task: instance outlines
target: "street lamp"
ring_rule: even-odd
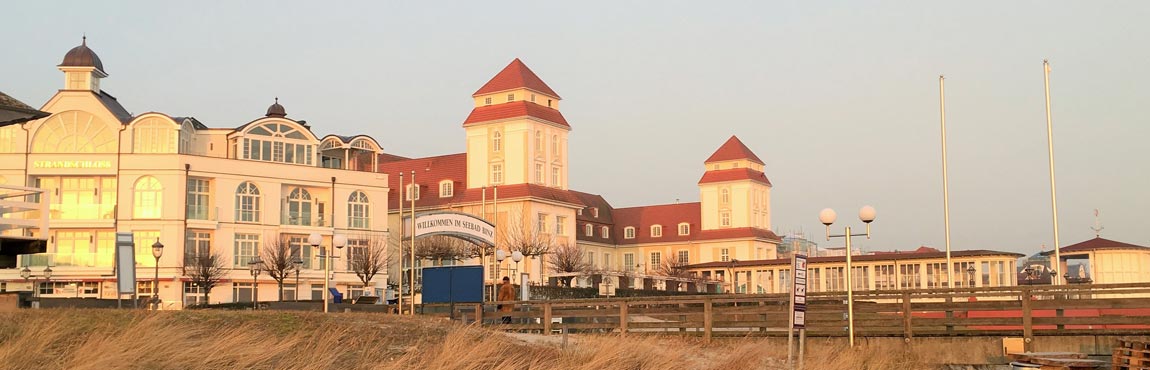
[[[297,256],[292,262],[295,270],[295,300],[299,302],[301,288],[299,284],[299,276],[300,272],[303,262],[301,258]]]
[[[523,260],[524,256],[520,251],[514,251],[511,256],[512,260],[516,263],[516,267],[514,271],[517,275],[519,271],[519,262]],[[517,279],[518,281],[518,276]]]
[[[20,275],[25,281],[26,283],[31,277],[31,270],[26,266],[20,271]],[[37,287],[33,287],[33,297],[37,297],[37,291],[38,291]]]
[[[253,309],[258,309],[258,283],[257,279],[261,272],[261,265],[262,263],[258,257],[249,262],[249,271],[253,278]]]
[[[866,232],[861,234],[851,234],[851,226],[846,226],[844,234],[836,235],[830,235],[830,226],[835,222],[837,215],[834,210],[827,208],[819,212],[819,219],[826,227],[827,240],[833,237],[844,237],[846,241],[845,249],[847,298],[848,311],[847,315],[848,321],[848,328],[849,344],[852,348],[854,344],[853,290],[853,281],[851,236],[866,236],[869,240],[870,236],[870,223],[873,222],[876,216],[876,210],[870,206],[863,206],[859,212],[859,219],[866,224]]]
[[[44,271],[45,279],[45,284],[49,286],[50,288],[50,281],[53,271],[50,266],[47,266]],[[54,287],[52,290],[53,294],[54,292]]]
[[[729,278],[730,278],[731,286],[730,293],[737,293],[736,288],[736,281],[735,274],[736,274],[733,270],[738,261],[737,259],[731,259],[729,262],[728,271],[730,275]]]
[[[329,249],[321,248],[321,243],[323,239],[321,235],[317,233],[311,233],[308,238],[308,243],[316,248],[320,248],[320,259],[324,266],[324,287],[323,294],[324,298],[323,307],[323,312],[329,312],[329,289],[331,276],[330,275],[330,261],[333,257],[328,253]],[[347,243],[347,239],[346,235],[333,235],[333,243],[336,248],[342,249]],[[332,249],[330,252],[335,252]]]
[[[973,288],[974,287],[976,283],[976,279],[975,274],[976,274],[976,270],[973,265],[968,265],[968,267],[966,270],[967,274],[968,272],[969,279],[969,283],[970,283],[969,287]]]
[[[152,309],[157,311],[160,307],[160,303],[158,295],[159,293],[158,278],[158,270],[159,260],[163,254],[164,245],[157,238],[156,242],[152,246],[152,252],[155,259],[154,280],[153,284]]]

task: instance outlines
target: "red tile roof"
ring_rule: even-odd
[[[896,261],[945,258],[945,252],[933,251],[935,252],[908,252],[888,254],[853,255],[852,262]],[[952,257],[999,256],[1014,258],[1024,257],[1024,254],[989,250],[964,250],[951,252]],[[735,267],[745,267],[779,265],[788,265],[792,262],[788,258],[761,260],[741,260],[733,262]],[[705,268],[726,268],[731,266],[732,262],[715,261],[690,265],[686,267],[690,269]],[[808,263],[824,263],[845,262],[845,256],[832,256],[828,257],[808,257]]]
[[[379,172],[388,174],[390,191],[388,198],[388,207],[389,211],[398,209],[401,186],[399,174],[404,173],[404,186],[410,182],[411,171],[415,171],[420,197],[415,203],[417,209],[448,207],[455,205],[478,203],[483,199],[483,188],[468,189],[466,181],[466,167],[467,161],[466,152],[440,156],[402,160],[383,163],[379,164]],[[583,206],[581,200],[569,191],[532,184],[501,185],[498,192],[500,199],[509,199],[527,197],[550,200],[579,206]],[[447,179],[453,182],[453,191],[451,196],[441,198],[439,184]],[[494,201],[494,190],[487,188],[486,195],[487,201]],[[405,202],[404,207],[408,207],[410,203]]]
[[[760,159],[735,136],[732,136],[704,162],[707,163],[732,160],[746,159],[759,164],[765,163]]]
[[[1150,250],[1150,247],[1141,246],[1127,243],[1119,242],[1098,237],[1085,241],[1060,248],[1060,254],[1101,250],[1128,249],[1145,250]],[[1043,255],[1051,255],[1054,251],[1048,251],[1040,253]]]
[[[618,237],[616,233],[613,229],[614,220],[613,216],[614,212],[612,207],[601,195],[593,194],[571,190],[569,192],[578,197],[585,206],[580,213],[576,215],[577,229],[576,237],[578,241],[584,241],[611,244],[615,244]],[[592,235],[586,235],[585,228],[588,224],[592,225]],[[608,234],[605,238],[602,233],[602,227],[608,227]],[[597,208],[597,212],[592,210]]]
[[[516,58],[507,66],[472,95],[475,96],[510,90],[520,88],[526,88],[559,99],[559,95],[545,83],[520,60]]]
[[[613,215],[615,223],[613,232],[617,234],[616,239],[620,245],[650,243],[683,242],[738,238],[755,238],[766,239],[778,242],[782,239],[769,230],[754,228],[733,228],[709,230],[701,230],[701,204],[697,202],[623,208],[615,209]],[[690,225],[689,235],[678,235],[678,225],[684,222]],[[661,225],[663,230],[661,237],[651,237],[651,225]],[[624,238],[624,231],[626,227],[635,227],[635,238],[629,239]]]
[[[761,172],[747,168],[733,168],[735,169],[716,170],[706,171],[697,184],[711,183],[741,180],[749,180],[762,183],[772,187],[772,185],[765,175]]]
[[[466,126],[470,124],[497,120],[524,117],[533,117],[557,124],[566,127],[570,127],[566,120],[558,110],[526,101],[516,101],[500,104],[475,107],[466,119],[463,125]]]

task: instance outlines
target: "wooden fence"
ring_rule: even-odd
[[[854,292],[854,321],[856,337],[973,336],[1019,336],[1030,339],[1037,335],[1145,335],[1150,333],[1150,283],[1133,284],[1038,286],[872,291]],[[578,332],[610,332],[625,335],[646,333],[696,335],[708,340],[716,336],[785,336],[788,331],[789,294],[727,294],[677,297],[646,297],[515,302],[515,311],[508,313],[496,312],[494,303],[455,306],[453,317],[499,330],[537,332],[549,335],[564,330]],[[847,308],[844,292],[810,292],[805,322],[808,336],[847,336]],[[511,316],[512,324],[501,324],[503,315]]]

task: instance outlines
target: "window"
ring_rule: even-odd
[[[542,155],[542,134],[540,130],[536,130],[535,133],[535,149],[536,155]]]
[[[589,266],[593,269],[594,269],[595,265],[595,253],[592,251],[588,251],[586,255],[586,261]]]
[[[730,213],[729,211],[721,211],[720,216],[720,226],[724,227],[728,227],[731,226]]]
[[[661,237],[662,235],[662,229],[661,225],[654,225],[650,227],[650,235],[653,237]]]
[[[544,184],[545,180],[543,172],[543,163],[536,163],[534,169],[534,176],[536,184]]]
[[[690,233],[690,225],[687,223],[680,223],[678,226],[678,234],[681,235],[689,235]]]
[[[31,152],[36,153],[115,153],[117,149],[118,137],[116,130],[121,126],[117,123],[114,129],[97,117],[85,112],[77,111],[67,111],[53,115],[45,120],[32,139]]]
[[[585,236],[589,236],[587,237],[593,236],[593,225],[589,224],[585,224]]]
[[[536,231],[540,233],[547,233],[547,227],[546,229],[548,215],[541,213],[537,217],[537,226]]]
[[[233,302],[253,302],[253,295],[254,291],[252,283],[238,283],[233,283]]]
[[[283,224],[293,225],[312,226],[314,223],[312,219],[312,199],[309,192],[305,189],[297,187],[291,190],[287,199],[287,209],[288,207],[287,218]]]
[[[309,136],[299,129],[287,124],[268,123],[251,128],[247,131],[243,140],[243,146],[242,153],[236,153],[240,158],[255,160],[294,164],[312,165],[316,146],[310,140]]]
[[[484,104],[487,105],[491,105],[492,103],[492,98],[490,97],[486,97],[484,100]]]
[[[493,131],[492,147],[493,152],[500,152],[502,148],[502,135],[500,131]]]
[[[852,266],[851,271],[851,284],[855,290],[870,290],[869,277],[869,266]]]
[[[601,237],[604,238],[609,238],[609,228],[606,226],[602,226],[601,229]]]
[[[355,191],[348,197],[348,227],[358,229],[366,229],[370,228],[370,203],[368,198],[364,192],[360,191]]]
[[[596,207],[592,207],[591,210],[592,217],[597,218],[599,217],[599,209]]]
[[[558,235],[566,235],[565,232],[564,224],[566,223],[566,217],[562,216],[556,216],[556,220],[555,233]]]
[[[918,289],[922,287],[921,278],[920,279],[921,265],[919,264],[910,265],[904,264],[899,266],[899,270],[902,281],[899,286],[904,289]]]
[[[605,269],[611,270],[613,267],[611,263],[611,254],[607,252],[603,253],[602,263],[602,267]]]
[[[558,135],[553,135],[552,138],[552,147],[553,157],[557,159],[559,156],[560,151]]]
[[[260,234],[237,233],[234,238],[235,240],[233,266],[244,268],[248,267],[248,263],[257,258],[260,240]]]
[[[134,190],[134,207],[133,218],[160,218],[162,211],[162,202],[163,188],[159,181],[154,177],[150,176],[143,176],[136,182]]]
[[[175,153],[178,148],[177,144],[178,132],[173,125],[158,118],[147,118],[133,125],[134,140],[134,153]]]
[[[560,182],[560,171],[559,167],[552,167],[551,182],[552,185],[557,187],[561,185]]]
[[[186,207],[186,217],[189,219],[204,220],[208,220],[212,218],[210,212],[211,207],[210,198],[209,181],[205,179],[188,178],[187,182]]]
[[[629,226],[624,229],[624,238],[627,239],[631,239],[635,238],[635,228]]]
[[[729,250],[728,248],[722,248],[720,251],[720,260],[724,262],[730,261]]]
[[[184,264],[189,265],[194,264],[194,259],[198,257],[210,256],[211,238],[211,231],[189,230],[186,233],[186,239],[184,255]]]
[[[260,222],[260,192],[257,186],[250,182],[244,182],[237,187],[236,196],[236,215],[235,217],[237,222]]]
[[[160,231],[144,231],[132,230],[133,236],[135,255],[135,259],[138,266],[147,267],[152,267],[156,266],[156,262],[152,252],[152,245],[159,240],[160,235]]]
[[[184,303],[185,307],[195,305],[205,304],[207,303],[204,297],[204,289],[195,283],[189,282],[183,282],[184,294]]]
[[[513,94],[508,94],[507,97],[507,101],[510,102],[515,100],[515,95]]]
[[[418,200],[420,197],[420,189],[418,184],[408,184],[406,187],[406,191],[405,200],[409,201],[414,200]]]
[[[304,263],[299,267],[302,269],[312,269],[314,265],[317,269],[323,265],[318,262],[313,261],[315,248],[307,244],[307,235],[291,235],[287,237],[287,239],[293,262],[297,258]]]
[[[453,197],[453,182],[450,180],[444,180],[439,183],[439,193],[441,198],[448,197]]]
[[[501,184],[503,181],[503,168],[502,164],[497,163],[491,165],[492,178],[491,182],[494,184]]]
[[[946,287],[948,286],[947,281],[948,277],[946,267],[946,263],[928,263],[926,266],[927,288],[935,288]]]
[[[536,95],[534,94],[530,94],[530,101],[534,103],[536,101],[535,98],[536,100]]]
[[[689,260],[689,251],[685,250],[682,250],[677,252],[678,263],[682,265],[686,265],[690,263]]]
[[[623,256],[623,262],[625,271],[634,271],[636,265],[634,259],[634,253],[625,253]]]
[[[884,290],[897,289],[897,285],[895,279],[895,265],[877,265],[875,268],[875,290]]]
[[[725,188],[720,190],[720,202],[724,204],[729,203],[730,201],[730,190]]]
[[[369,249],[369,240],[365,239],[349,239],[347,245],[347,256],[346,260],[347,266],[347,270],[351,271],[355,271],[355,262],[367,257]]]
[[[650,255],[650,264],[651,268],[656,269],[661,265],[661,252],[651,252]]]

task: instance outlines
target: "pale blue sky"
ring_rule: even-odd
[[[1034,253],[1052,240],[1041,61],[1050,58],[1062,245],[1092,238],[1093,208],[1102,209],[1103,237],[1150,246],[1150,155],[1145,144],[1150,132],[1145,112],[1150,96],[1145,66],[1150,60],[1150,3],[1045,1],[925,2],[453,2],[449,3],[212,1],[182,2],[22,2],[9,6],[5,21],[6,47],[0,62],[0,89],[36,107],[46,101],[64,81],[55,66],[85,31],[111,76],[102,85],[134,113],[152,111],[194,116],[212,127],[234,127],[261,116],[278,95],[292,119],[306,119],[318,134],[368,134],[378,139],[390,154],[424,156],[464,151],[462,122],[471,109],[470,94],[518,56],[564,98],[563,111],[571,125],[571,188],[603,195],[617,207],[697,200],[703,160],[734,133],[766,162],[766,173],[773,183],[773,225],[779,234],[801,229],[816,237],[822,234],[817,211],[830,206],[855,227],[857,208],[868,203],[879,209],[873,239],[858,243],[872,250],[911,249],[920,245],[943,246],[937,75],[947,75],[952,244],[954,249],[989,249]]]

